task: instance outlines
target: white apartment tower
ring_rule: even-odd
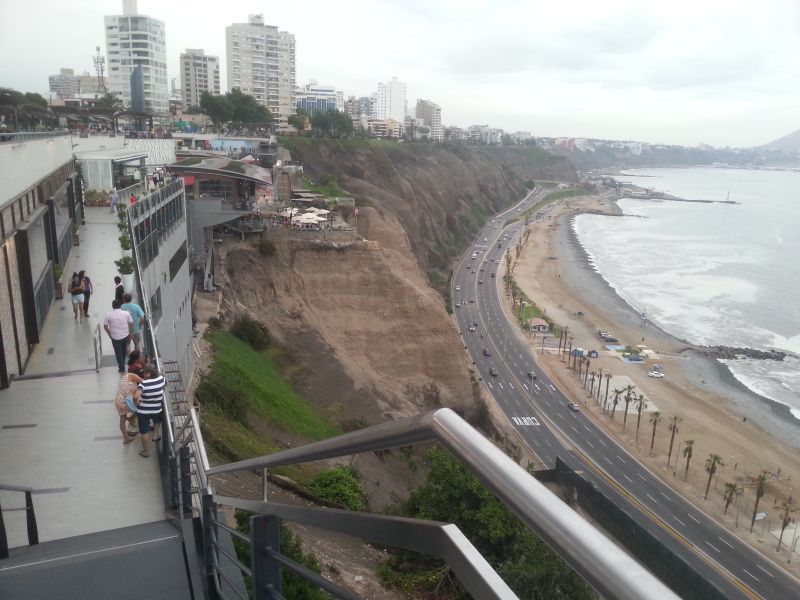
[[[167,114],[169,107],[169,97],[166,60],[165,27],[162,21],[138,14],[136,0],[123,0],[123,15],[104,16],[107,54],[109,92],[121,97],[125,106],[131,106],[130,76],[135,67],[141,65],[143,74],[144,100],[153,113]]]
[[[431,141],[440,142],[444,141],[444,136],[441,121],[441,110],[440,106],[428,100],[418,99],[416,106],[416,118],[423,120],[425,124],[431,129],[430,137]]]
[[[405,83],[399,81],[394,76],[391,81],[387,83],[379,83],[377,92],[373,97],[372,112],[373,118],[384,120],[391,119],[400,124],[404,124],[407,108],[407,92]]]
[[[263,14],[248,16],[248,23],[236,23],[226,27],[226,57],[228,90],[238,89],[244,93],[254,96],[258,102],[268,108],[280,127],[288,127],[288,117],[295,113],[296,68],[295,59],[295,39],[294,34],[278,30],[276,26],[265,25]]]
[[[219,57],[206,55],[202,49],[188,49],[180,55],[181,83],[182,96],[184,107],[199,106],[201,96],[206,92],[215,95],[220,95],[220,80]]]

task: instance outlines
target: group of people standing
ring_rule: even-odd
[[[88,316],[90,297],[93,291],[93,288],[91,280],[84,270],[77,272],[73,272],[70,283],[69,291],[74,315],[74,320],[82,323]]]

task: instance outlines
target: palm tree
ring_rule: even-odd
[[[723,497],[725,503],[724,514],[726,514],[730,504],[732,503],[732,500],[735,495],[740,492],[737,483],[726,483],[724,492]]]
[[[588,379],[589,369],[591,362],[589,358],[588,357],[584,360],[586,360],[586,367],[584,379],[584,388],[586,387],[586,383]]]
[[[753,512],[751,520],[750,532],[752,532],[756,518],[759,503],[766,491],[767,480],[767,476],[762,473],[757,477],[755,481],[756,485],[756,498]]]
[[[614,419],[616,408],[619,402],[619,397],[624,391],[624,389],[613,389],[614,396],[612,409],[611,414],[611,420],[613,421]]]
[[[654,442],[656,431],[657,426],[662,420],[662,416],[660,411],[656,410],[651,414],[649,422],[653,425],[650,448],[649,452],[651,456],[653,453]]]
[[[599,402],[601,390],[601,386],[603,379],[603,370],[601,367],[599,370],[598,382],[597,389],[596,402],[599,406]]]
[[[781,531],[777,548],[777,551],[780,552],[782,542],[782,538],[787,527],[793,520],[791,517],[791,513],[793,512],[792,503],[792,498],[793,497],[789,496],[788,500],[784,502],[782,506],[781,521]]]
[[[678,425],[682,420],[682,418],[674,414],[670,419],[668,427],[671,433],[669,449],[668,453],[667,466],[669,466],[670,461],[671,457],[671,453],[673,448],[674,440],[676,434],[679,430]]]
[[[623,433],[625,430],[628,413],[628,409],[632,399],[631,395],[636,387],[630,384],[625,388],[625,408],[623,426]]]
[[[639,432],[642,412],[647,406],[647,402],[644,395],[641,392],[635,400],[636,405],[637,409],[637,417],[636,434],[635,441],[638,442]]]
[[[605,397],[603,407],[604,414],[605,413],[606,407],[608,401],[609,387],[611,375],[612,374],[608,373],[606,375],[606,386]]]
[[[597,374],[595,371],[592,371],[591,374],[590,392],[590,396],[593,396],[594,390],[594,385]]]
[[[722,457],[716,454],[711,453],[705,463],[705,470],[709,475],[705,492],[704,499],[707,499],[712,479],[717,470],[717,466],[724,466],[724,463],[722,461]]]
[[[686,462],[684,480],[686,482],[688,475],[689,464],[693,454],[693,448],[694,440],[686,440],[686,446],[683,451],[683,456],[686,457]]]

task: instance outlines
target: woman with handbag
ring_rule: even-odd
[[[88,318],[89,307],[90,297],[93,292],[93,288],[92,283],[90,277],[82,269],[78,274],[83,284],[84,288],[84,292],[83,313],[85,318]]]
[[[78,273],[73,273],[70,284],[69,291],[71,295],[71,300],[75,321],[80,319],[80,323],[83,323],[84,311],[83,307],[85,299],[84,293],[85,291],[83,283]]]

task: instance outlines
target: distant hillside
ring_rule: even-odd
[[[796,131],[767,144],[761,146],[761,148],[771,150],[776,150],[788,152],[800,152],[800,130]]]

